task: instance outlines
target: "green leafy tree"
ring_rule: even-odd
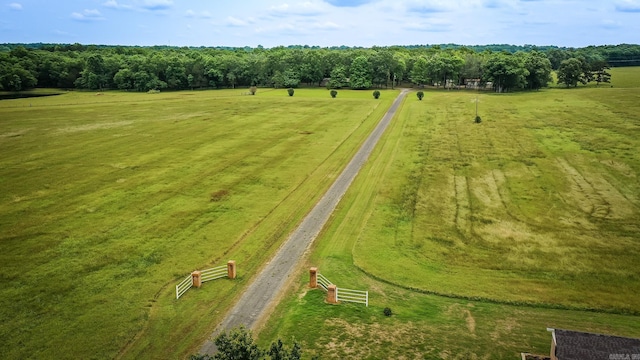
[[[602,83],[610,83],[611,78],[611,74],[606,70],[610,70],[610,68],[606,61],[600,60],[593,63],[592,65],[593,81],[595,81],[598,87]]]
[[[371,71],[371,66],[367,57],[363,56],[357,56],[353,61],[351,65],[350,72],[350,87],[353,89],[368,89],[372,86]]]
[[[392,69],[391,70],[390,78],[392,83],[392,87],[394,87],[400,82],[405,81],[405,76],[407,69],[407,54],[398,52],[393,55],[394,60]]]
[[[243,327],[223,333],[213,341],[219,351],[212,358],[216,360],[260,360],[264,353],[255,343],[251,333]]]
[[[301,360],[301,348],[299,344],[294,341],[291,347],[287,347],[280,339],[272,343],[268,350],[262,350],[254,342],[251,332],[242,327],[221,334],[216,337],[214,341],[218,351],[213,356],[209,355],[190,355],[189,360],[256,360],[263,359],[267,356],[272,360]]]
[[[424,92],[422,91],[418,91],[416,94],[418,98],[421,101],[422,100],[424,96]]]
[[[76,80],[76,85],[83,88],[94,90],[98,89],[102,90],[106,82],[107,76],[106,78],[105,63],[103,57],[97,53],[93,53],[88,56],[85,63],[85,67],[81,74],[80,78]]]
[[[463,65],[460,70],[460,74],[463,79],[480,79],[482,76],[482,67],[483,59],[480,54],[473,53],[469,53],[464,55]]]
[[[301,349],[298,343],[294,341],[291,349],[286,348],[280,339],[276,340],[278,341],[272,343],[268,353],[271,360],[301,360]]]
[[[330,94],[332,98],[336,98],[336,97],[338,93],[336,90],[332,90],[331,89]]]
[[[293,88],[288,88],[287,91],[289,96],[293,96],[295,91]]]
[[[387,49],[377,49],[369,59],[372,69],[372,76],[373,84],[379,86],[385,85],[387,88],[390,84],[394,88],[394,82],[391,76],[398,67],[397,60],[394,56],[393,52]]]
[[[523,59],[519,56],[504,52],[492,54],[487,60],[484,67],[484,75],[488,81],[493,82],[493,86],[496,92],[502,93],[511,90],[524,89],[526,84],[526,78],[529,74],[529,71],[524,67]]]
[[[300,78],[298,74],[294,70],[290,69],[287,69],[283,74],[283,85],[284,87],[293,88],[297,88],[300,82]]]
[[[278,71],[276,71],[271,78],[272,86],[275,88],[280,88],[284,87],[284,76],[282,72]]]
[[[375,99],[379,99],[380,95],[381,95],[380,91],[376,90],[373,91],[373,96]]]
[[[544,53],[533,51],[524,55],[524,65],[529,73],[526,77],[527,88],[533,90],[539,90],[540,88],[547,87],[549,82],[551,82],[551,73],[552,69],[550,61]]]
[[[421,56],[415,62],[411,71],[411,76],[410,74],[411,81],[415,84],[421,85],[429,83],[429,72],[427,59]]]
[[[134,87],[134,74],[129,68],[125,68],[118,71],[114,76],[114,82],[118,89],[124,90],[133,89]]]
[[[431,56],[427,61],[427,76],[430,81],[434,81],[438,84],[446,85],[448,79],[457,79],[462,67],[464,60],[458,56],[449,52],[439,52]]]
[[[319,87],[324,77],[323,59],[320,52],[316,50],[309,50],[304,53],[303,64],[301,64],[300,69],[301,80],[310,84],[315,82]]]
[[[340,89],[344,87],[348,86],[348,82],[346,74],[346,68],[342,65],[337,65],[331,72],[329,81],[327,86],[332,89]]]
[[[584,77],[582,76],[583,72],[583,68],[582,63],[579,59],[575,58],[570,58],[562,61],[559,68],[557,72],[558,82],[564,84],[568,87],[576,87],[579,82],[586,84]]]
[[[37,78],[30,72],[26,70],[19,64],[9,64],[0,62],[0,88],[11,91],[19,91],[29,89],[35,87],[37,83]]]

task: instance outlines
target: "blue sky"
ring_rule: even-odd
[[[640,43],[640,0],[300,0],[4,0],[0,0],[0,43],[28,43],[32,42],[125,45],[226,46],[257,46],[272,47],[281,45],[356,46],[374,46],[453,43],[471,45],[505,43],[519,45],[527,44],[578,47],[609,44]]]

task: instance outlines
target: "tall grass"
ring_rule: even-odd
[[[387,101],[331,99],[325,90],[302,90],[293,98],[267,95],[243,96],[240,90],[147,94],[108,92],[102,94],[71,92],[60,96],[0,101],[0,321],[0,358],[177,358],[195,352],[242,289],[331,182],[383,114],[396,92],[388,92]],[[238,281],[220,280],[188,293],[176,302],[173,287],[193,270],[224,264],[229,258],[238,261]]]
[[[370,290],[370,309],[353,305],[327,306],[322,303],[322,292],[306,291],[303,279],[295,294],[285,301],[261,334],[261,341],[295,336],[311,354],[321,354],[325,358],[516,358],[521,351],[549,353],[547,326],[638,337],[640,333],[639,306],[640,279],[636,264],[640,261],[638,223],[640,204],[640,156],[632,150],[639,148],[638,88],[615,87],[560,89],[502,95],[478,94],[481,124],[474,123],[476,94],[465,92],[428,92],[422,103],[409,95],[398,117],[345,198],[316,245],[307,266],[318,266],[321,272],[342,287]],[[386,319],[381,310],[390,306],[397,315]]]

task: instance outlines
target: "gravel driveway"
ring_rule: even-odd
[[[212,339],[220,333],[243,325],[246,329],[253,329],[260,319],[268,315],[266,312],[272,307],[277,299],[279,290],[285,285],[301,260],[304,254],[321,230],[374,148],[390,122],[408,90],[403,89],[383,118],[326,193],[304,219],[299,226],[290,236],[267,265],[249,286],[236,304],[219,325],[211,336]],[[208,340],[200,349],[201,354],[213,354],[217,350],[212,340]]]

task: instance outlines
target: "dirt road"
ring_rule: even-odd
[[[219,333],[242,325],[251,330],[271,307],[277,298],[278,294],[293,273],[302,258],[304,253],[319,233],[365,162],[390,122],[408,90],[402,90],[383,118],[326,193],[281,247],[272,259],[250,285],[240,299],[215,330],[211,337],[215,337]],[[200,349],[200,354],[213,354],[216,350],[215,345],[209,339]]]

